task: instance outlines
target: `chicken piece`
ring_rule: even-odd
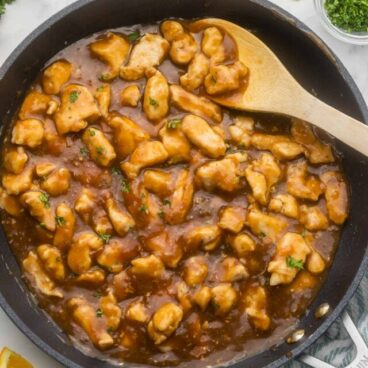
[[[263,205],[267,205],[269,194],[269,190],[267,182],[265,175],[255,170],[253,165],[251,165],[246,168],[245,173],[246,178],[248,183],[252,190],[252,194],[256,201]]]
[[[131,271],[134,275],[147,277],[154,278],[159,278],[164,271],[164,265],[160,259],[154,255],[150,255],[150,256],[138,258],[132,260],[132,266]]]
[[[267,295],[265,289],[261,286],[252,286],[248,288],[244,299],[245,308],[245,312],[253,325],[257,330],[265,331],[269,329],[271,325],[271,320],[267,312]]]
[[[193,36],[189,33],[184,32],[178,36],[172,41],[169,53],[171,60],[176,64],[181,65],[185,65],[191,62],[197,51],[197,44]]]
[[[256,209],[251,209],[248,215],[247,221],[250,228],[252,232],[258,236],[264,237],[265,236],[269,237],[273,242],[276,242],[278,238],[282,236],[288,225],[287,221],[279,217],[271,215],[268,215]]]
[[[85,286],[97,287],[105,282],[106,276],[105,272],[103,270],[99,269],[92,269],[78,276],[75,280],[78,284]]]
[[[314,274],[319,274],[326,270],[326,262],[319,252],[315,249],[314,244],[314,239],[312,235],[308,235],[304,237],[311,250],[311,254],[308,256],[307,263],[307,270]]]
[[[188,67],[187,73],[180,77],[180,84],[187,90],[192,91],[200,87],[204,83],[205,78],[209,71],[209,64],[210,66],[209,59],[202,53],[197,53],[194,57]]]
[[[12,137],[11,142],[14,144],[23,145],[28,147],[33,148],[37,147],[41,145],[44,137],[44,128],[43,124],[40,120],[34,119],[27,119],[25,120],[18,120],[15,124],[12,131]]]
[[[35,168],[36,175],[41,178],[44,178],[49,175],[56,169],[56,165],[50,162],[43,162],[36,165]]]
[[[72,65],[68,61],[64,60],[60,60],[55,62],[50,65],[43,71],[42,78],[42,87],[46,94],[52,94],[56,95],[59,94],[61,89],[64,84],[68,82],[71,76],[72,69]]]
[[[154,193],[158,196],[164,198],[168,196],[172,193],[173,181],[172,173],[160,170],[146,170],[143,175],[143,183],[145,188],[151,192]]]
[[[124,88],[121,92],[120,97],[120,101],[123,107],[124,106],[129,106],[134,107],[138,106],[138,104],[141,98],[141,93],[139,87],[140,86],[133,84],[135,85],[130,85]]]
[[[109,220],[109,219],[108,215],[104,209],[99,208],[93,213],[91,225],[95,232],[101,236],[108,236],[108,238],[112,235],[113,231],[113,227]],[[107,237],[106,239],[106,243],[108,241]]]
[[[146,167],[151,166],[165,162],[168,158],[168,154],[164,146],[161,142],[157,141],[149,141],[147,142],[141,142],[134,151],[131,155],[130,160],[121,164],[121,168],[130,179],[134,179],[139,173],[142,168]]]
[[[38,256],[42,263],[47,273],[53,278],[58,281],[61,281],[65,279],[65,268],[62,259],[60,250],[48,244],[44,244],[37,247],[37,252]]]
[[[165,266],[172,268],[176,268],[182,257],[183,253],[181,246],[176,242],[170,236],[166,231],[161,231],[146,239],[145,244],[146,248],[160,259],[161,259]]]
[[[182,320],[183,316],[183,310],[177,305],[173,303],[166,303],[159,308],[154,314],[151,320],[148,325],[147,330],[150,337],[154,342],[157,345],[161,344],[164,341],[177,329]]]
[[[144,94],[143,105],[143,109],[145,114],[148,119],[156,123],[158,122],[166,116],[169,110],[169,86],[167,80],[163,74],[156,70],[153,75],[148,78],[145,89]]]
[[[116,239],[112,239],[106,246],[105,244],[103,251],[98,255],[97,259],[97,263],[101,266],[105,268],[110,272],[114,273],[118,273],[122,271],[124,263],[128,261],[130,257],[131,253],[131,249],[126,248],[126,245],[121,241]]]
[[[249,275],[243,264],[235,257],[225,257],[219,264],[216,270],[216,278],[221,282],[233,282],[241,280],[248,278]]]
[[[101,115],[96,102],[92,94],[88,88],[81,85],[73,84],[68,84],[63,90],[61,94],[61,104],[54,116],[56,127],[59,134],[63,135],[70,132],[78,132],[87,127],[88,123],[97,119]]]
[[[39,257],[32,250],[22,262],[23,267],[27,275],[30,279],[32,283],[38,291],[45,295],[59,298],[63,298],[63,294],[61,290],[57,288],[55,284],[51,279],[44,271],[41,264]]]
[[[269,264],[267,269],[271,274],[270,281],[270,285],[273,286],[281,284],[288,284],[294,279],[300,269],[302,269],[307,257],[311,253],[311,249],[300,234],[288,232],[276,243],[276,250],[271,262]]]
[[[28,93],[23,102],[18,115],[20,120],[31,119],[38,116],[34,116],[37,115],[50,114],[50,109],[52,110],[55,103],[58,107],[57,101],[55,101],[49,96],[39,92],[33,90],[29,93]]]
[[[143,303],[141,302],[133,302],[133,303],[129,305],[126,311],[126,318],[132,321],[136,322],[145,323],[148,321],[149,317],[147,309]]]
[[[105,317],[107,323],[108,329],[113,331],[117,330],[120,324],[121,317],[122,313],[120,308],[114,295],[110,292],[108,295],[104,296],[100,299],[100,308],[104,317]]]
[[[74,209],[81,217],[84,222],[87,223],[89,222],[91,218],[92,212],[96,206],[95,199],[96,201],[94,194],[88,189],[83,187],[82,191],[75,201]]]
[[[280,135],[269,135],[260,133],[252,134],[251,143],[256,149],[261,150],[268,150],[272,152],[275,157],[282,160],[291,160],[295,158],[304,152],[303,146],[297,143],[291,141],[288,137]]]
[[[265,176],[267,183],[268,190],[270,191],[273,185],[274,185],[280,180],[281,174],[281,170],[276,161],[272,155],[268,153],[262,153],[260,158],[252,162],[254,170],[261,173]]]
[[[184,242],[187,249],[195,249],[202,245],[204,250],[209,251],[214,250],[219,245],[221,241],[222,235],[221,229],[216,225],[203,225],[201,226],[197,226],[193,228],[187,233],[184,236]]]
[[[191,298],[189,294],[189,288],[187,284],[183,281],[179,281],[181,282],[177,282],[175,286],[176,290],[176,297],[179,302],[184,314],[187,314],[192,307],[192,303]]]
[[[306,161],[301,161],[289,164],[287,171],[287,187],[288,193],[296,197],[313,201],[317,201],[319,197],[323,191],[323,185],[317,177],[313,175],[308,175],[307,166]]]
[[[67,193],[70,186],[71,175],[68,169],[64,168],[60,168],[49,175],[45,180],[41,182],[41,188],[52,196],[58,196]]]
[[[229,132],[231,136],[233,142],[238,146],[244,148],[249,148],[251,141],[251,135],[253,131],[254,125],[254,120],[251,116],[239,115],[234,120],[234,124],[229,127]]]
[[[222,112],[220,107],[206,98],[198,96],[194,94],[188,92],[180,86],[176,85],[171,85],[170,88],[171,98],[171,102],[173,105],[175,107],[190,113],[204,117],[212,120],[217,123],[220,123],[222,120]]]
[[[292,196],[288,194],[277,194],[272,197],[272,198],[269,204],[268,209],[273,212],[280,213],[288,217],[293,218],[298,218],[299,216],[299,206],[297,200]]]
[[[28,160],[28,156],[25,151],[23,147],[17,147],[14,149],[12,149],[6,152],[4,156],[4,166],[7,171],[13,174],[17,175],[22,173]]]
[[[246,209],[239,207],[233,207],[229,206],[221,210],[219,219],[218,226],[223,229],[235,233],[239,233],[243,227],[245,223],[246,217]]]
[[[300,223],[304,225],[307,230],[312,231],[325,230],[329,227],[329,222],[327,218],[320,208],[320,207],[316,206],[312,206],[302,205],[300,208],[300,217],[299,219]]]
[[[195,181],[197,185],[202,187],[208,191],[213,191],[217,189],[227,192],[232,192],[240,189],[241,185],[240,176],[241,172],[240,167],[241,162],[245,161],[248,155],[239,153],[238,154],[228,155],[223,159],[218,161],[213,161],[206,163],[197,169],[195,177]]]
[[[70,268],[74,273],[78,274],[82,274],[87,272],[91,267],[92,263],[91,252],[101,249],[103,246],[103,241],[93,232],[88,231],[79,234],[74,241],[68,253],[67,261]]]
[[[50,231],[55,231],[56,225],[54,214],[50,204],[48,195],[43,192],[30,190],[21,195],[20,199],[24,206],[28,209],[29,213],[39,221],[42,227],[44,227]]]
[[[186,283],[191,287],[198,285],[204,282],[208,274],[208,267],[207,262],[205,257],[201,256],[193,256],[185,261],[183,274],[183,278]]]
[[[206,309],[212,297],[212,293],[210,288],[206,286],[204,286],[199,289],[199,290],[195,292],[192,298],[192,301],[198,305],[201,309],[203,311]]]
[[[236,290],[232,287],[230,283],[222,283],[211,289],[212,299],[211,301],[216,315],[224,315],[228,313],[238,300],[238,296]]]
[[[188,139],[206,155],[212,158],[216,158],[220,157],[224,155],[226,151],[226,146],[223,138],[213,130],[210,126],[206,121],[200,117],[193,115],[186,115],[182,121],[182,130]]]
[[[327,209],[330,220],[339,225],[344,223],[348,215],[348,193],[347,186],[340,174],[336,172],[332,171],[327,171],[320,175],[321,180],[326,187],[325,192],[325,196]]]
[[[159,35],[155,34],[145,34],[134,47],[130,55],[128,63],[120,67],[120,77],[125,80],[137,80],[143,77],[148,69],[160,65],[166,56],[169,49],[169,43]]]
[[[292,122],[291,134],[296,142],[302,145],[307,149],[305,153],[309,161],[313,164],[322,164],[327,163],[334,162],[333,154],[330,145],[323,143],[316,137],[310,125],[301,120],[294,118]]]
[[[74,320],[86,333],[94,345],[98,348],[103,350],[108,348],[112,346],[114,342],[113,338],[110,335],[107,331],[107,320],[103,314],[101,309],[96,309],[83,298],[79,297],[74,297],[68,301],[67,306],[70,311],[72,316]]]
[[[225,52],[223,42],[224,37],[221,31],[216,27],[209,27],[204,30],[201,45],[203,53],[208,57],[214,62],[219,63],[223,62],[225,58]]]
[[[30,168],[25,169],[22,173],[17,175],[11,174],[4,174],[2,178],[2,184],[8,194],[13,195],[17,195],[26,191],[31,188],[32,182],[33,172],[33,168],[29,167]]]
[[[169,42],[171,42],[179,38],[184,32],[184,28],[180,22],[172,20],[167,20],[163,22],[162,22],[160,26],[160,30],[164,38]]]
[[[86,145],[89,151],[90,157],[98,164],[105,167],[109,166],[111,162],[116,158],[116,154],[114,148],[105,136],[101,131],[95,128],[89,128],[83,133],[82,140]]]
[[[191,208],[194,190],[193,179],[191,175],[187,169],[183,169],[179,171],[177,179],[175,183],[175,188],[170,198],[171,204],[169,210],[165,214],[165,218],[168,223],[173,225],[175,224],[179,224],[185,221],[187,215]]]
[[[92,55],[95,56],[108,65],[108,70],[103,73],[100,77],[105,81],[110,81],[118,76],[120,67],[124,62],[128,54],[130,49],[130,45],[128,41],[121,37],[111,32],[109,32],[101,38],[94,42],[89,45],[90,50]]]
[[[119,273],[113,276],[111,288],[118,301],[121,301],[125,299],[134,292],[134,288],[132,284],[132,281],[128,273],[124,270]]]
[[[232,237],[230,237],[229,242],[231,246],[239,258],[240,257],[245,257],[250,254],[248,253],[254,251],[256,248],[256,243],[248,234],[242,233]]]
[[[206,77],[204,83],[206,90],[207,94],[214,95],[221,94],[233,91],[239,89],[243,80],[248,74],[248,69],[241,61],[236,61],[235,63],[228,65],[217,65],[211,66],[209,73]]]
[[[102,116],[106,119],[108,118],[109,113],[109,109],[111,101],[111,96],[112,92],[111,91],[111,87],[106,84],[99,87],[98,87],[95,93],[95,97],[97,101],[98,106]]]
[[[4,189],[0,187],[0,208],[4,210],[10,215],[15,217],[19,217],[20,216],[22,211],[22,207],[19,202],[17,198],[8,194],[7,193]]]
[[[125,236],[129,231],[131,229],[135,227],[135,222],[131,215],[126,211],[124,211],[118,207],[118,205],[113,198],[108,198],[105,202],[105,206],[110,220],[113,226],[115,231],[121,236]]]
[[[133,121],[124,116],[119,115],[115,115],[108,120],[108,124],[113,128],[114,133],[114,137],[113,137],[118,156],[124,159],[130,154],[137,148],[138,144],[149,139],[150,138],[149,134]]]
[[[190,151],[191,147],[189,142],[182,131],[180,125],[181,121],[176,119],[167,122],[161,130],[160,129],[159,135],[167,152],[169,156],[169,163],[176,164],[176,163],[190,161],[191,157]],[[177,122],[178,120],[179,126],[172,126]]]
[[[56,214],[55,221],[56,219],[56,229],[53,241],[54,246],[62,250],[63,250],[69,247],[72,241],[74,234],[76,222],[75,216],[72,210],[68,205],[64,203],[60,203],[56,208],[55,214]]]

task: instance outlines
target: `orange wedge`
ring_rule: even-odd
[[[19,355],[15,353],[9,349],[5,347],[1,352],[0,355],[0,368],[33,368],[33,367],[29,362]]]

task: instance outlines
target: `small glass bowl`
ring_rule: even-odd
[[[322,23],[329,33],[335,37],[340,40],[351,44],[362,45],[368,45],[368,32],[354,32],[350,33],[335,26],[331,21],[328,16],[324,5],[326,0],[314,0],[315,7],[318,14]]]

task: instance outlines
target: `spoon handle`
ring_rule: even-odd
[[[329,133],[341,141],[368,157],[368,126],[328,105],[306,92],[299,104],[294,105],[293,112],[293,116],[294,116],[311,123]]]

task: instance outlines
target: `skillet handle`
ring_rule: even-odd
[[[345,368],[364,368],[368,367],[368,348],[366,344],[360,334],[357,328],[354,324],[348,313],[345,311],[342,318],[343,323],[348,333],[356,346],[357,352],[355,359]],[[308,365],[315,368],[335,368],[335,367],[307,354],[303,354],[299,359],[299,360]]]

